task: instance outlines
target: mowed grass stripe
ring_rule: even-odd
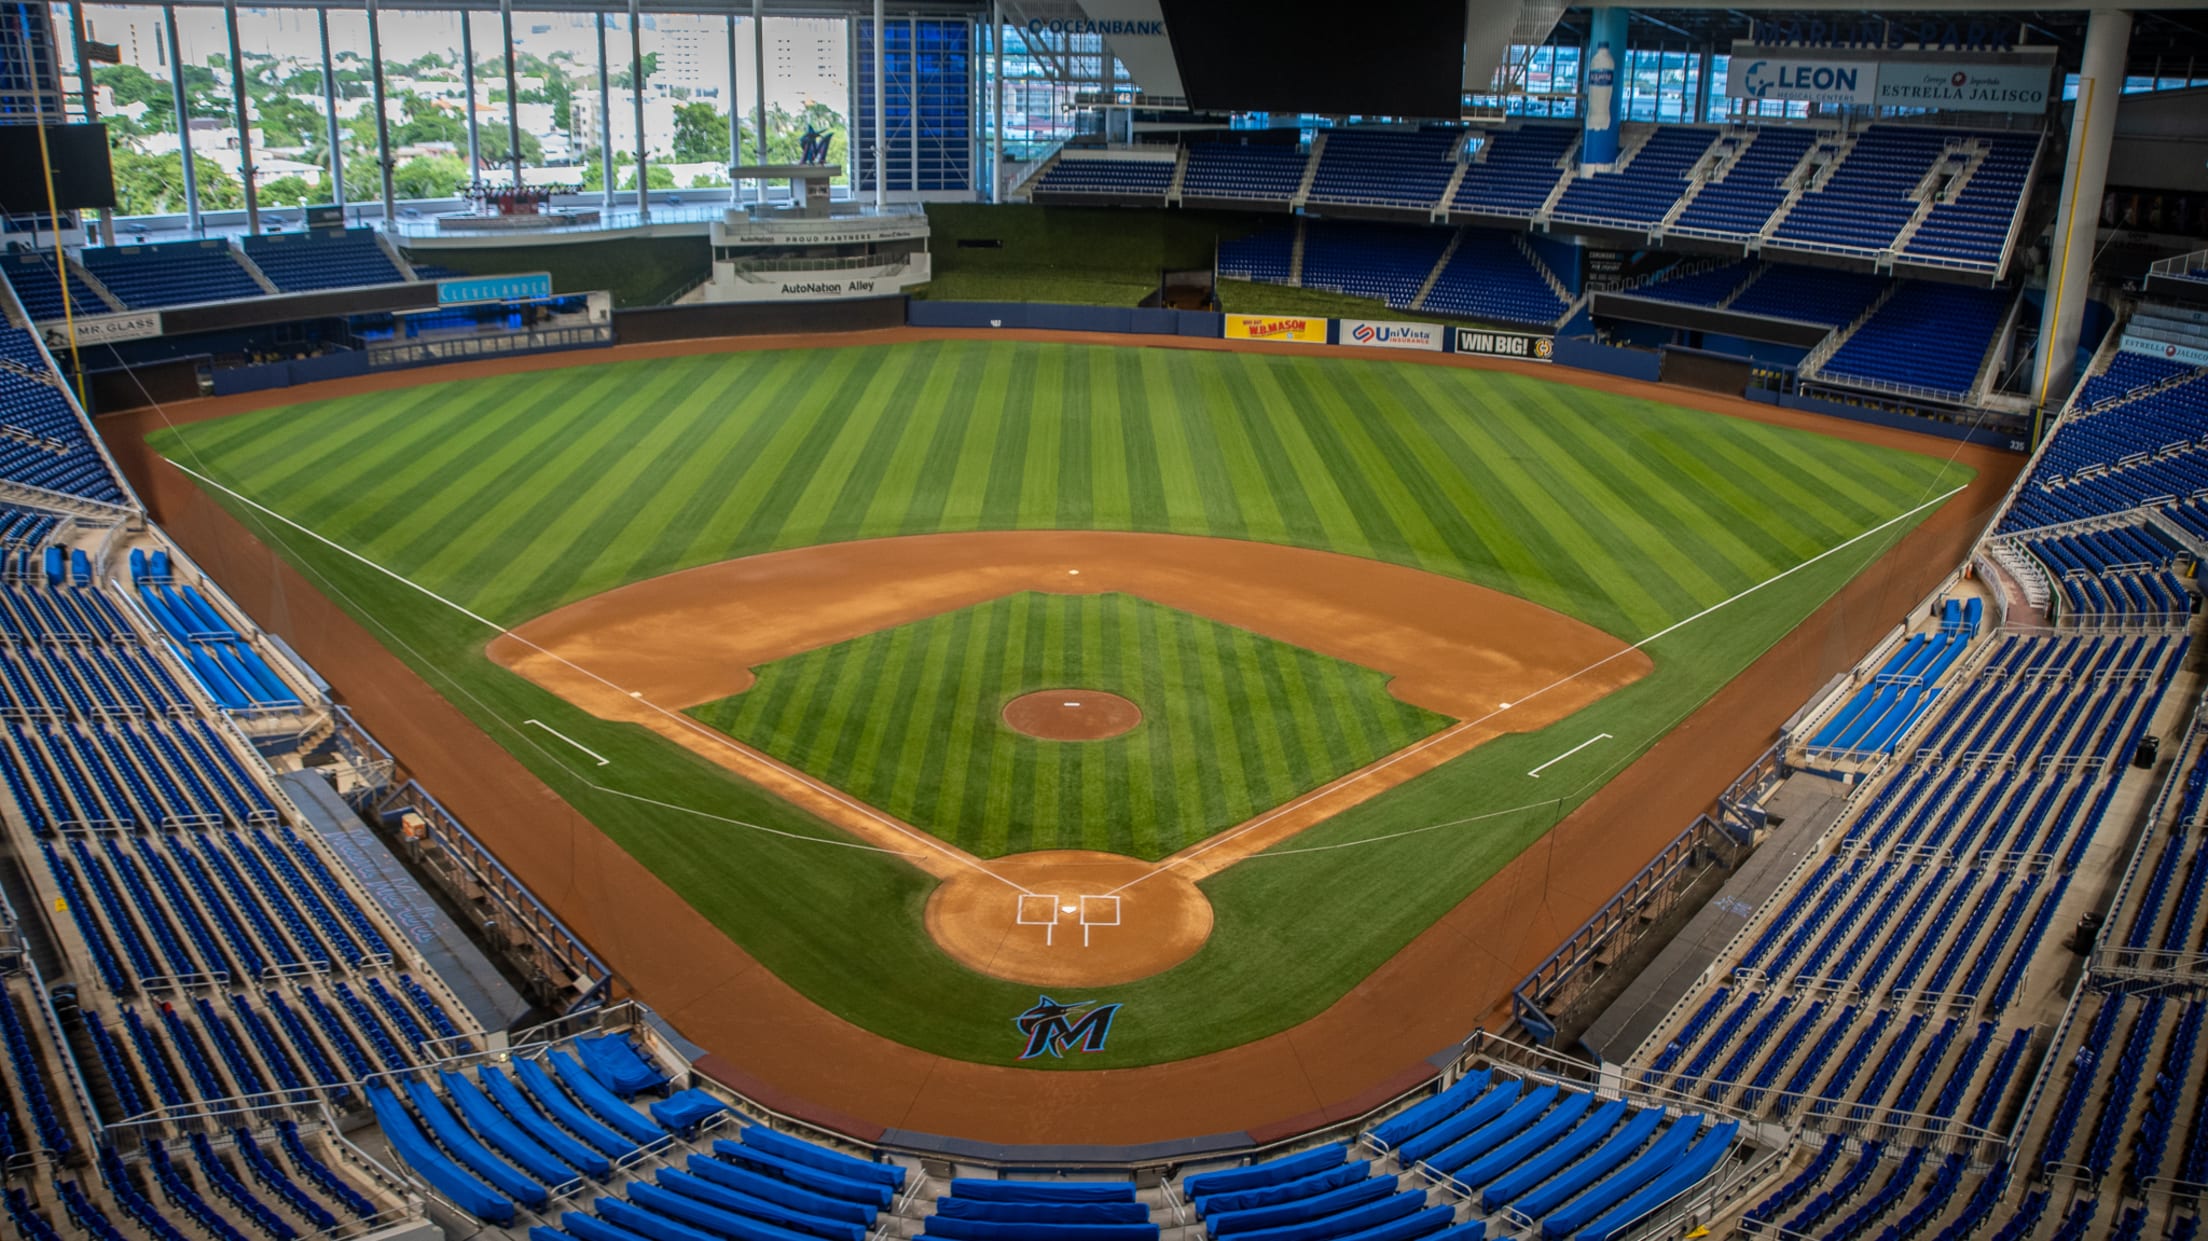
[[[422,571],[469,582],[471,605],[486,604],[486,586],[498,568],[511,564],[514,549],[542,535],[579,508],[574,491],[589,482],[602,482],[608,472],[621,473],[631,459],[651,452],[650,442],[664,433],[670,418],[661,403],[679,381],[677,376],[663,374],[637,395],[655,411],[651,419],[634,428],[619,420],[599,418],[571,439],[559,453],[540,454],[529,463],[530,475],[516,484],[534,500],[528,504],[465,506],[439,534],[451,537],[431,559],[418,563]],[[554,572],[577,553],[571,544],[554,537],[558,554],[549,562]]]
[[[1584,416],[1552,398],[1546,390],[1537,397],[1558,416],[1535,423],[1537,431],[1557,452],[1585,464],[1614,495],[1622,496],[1650,522],[1636,542],[1655,564],[1676,558],[1678,548],[1699,543],[1715,554],[1690,561],[1708,580],[1710,588],[1720,599],[1763,579],[1771,571],[1772,563],[1731,525],[1718,520],[1690,495],[1700,487],[1654,471],[1635,451],[1637,437],[1596,434]]]
[[[725,558],[741,547],[753,552],[769,550],[792,494],[803,486],[802,464],[808,454],[824,451],[814,443],[832,438],[837,427],[837,401],[863,389],[870,368],[861,359],[850,366],[816,369],[790,386],[783,401],[771,406],[753,407],[752,415],[770,423],[775,430],[755,456],[741,464],[741,473],[727,480],[722,502],[696,532],[683,559],[687,563],[703,563]]]
[[[290,498],[287,515],[317,530],[353,538],[363,533],[384,535],[394,513],[409,514],[425,507],[440,508],[448,502],[454,482],[497,445],[511,440],[529,416],[524,402],[564,399],[574,389],[539,375],[540,384],[522,385],[518,392],[489,385],[476,390],[476,399],[451,407],[424,406],[411,417],[365,416],[352,421],[368,438],[367,442],[340,433],[329,437],[345,444],[336,457],[295,461],[286,466],[234,476],[235,484],[250,494],[282,494]],[[412,474],[412,485],[401,489],[365,488],[363,480]]]
[[[517,558],[517,570],[524,572],[503,606],[516,614],[531,615],[627,581],[639,554],[661,554],[660,540],[694,513],[703,514],[699,495],[716,473],[723,452],[735,452],[738,437],[724,435],[714,393],[702,385],[686,397],[679,411],[684,420],[676,439],[632,476],[627,486],[645,497],[632,505],[610,499],[577,538],[573,554],[560,558],[561,574],[544,573],[531,581],[525,573],[529,558]]]
[[[887,357],[854,400],[842,411],[836,432],[794,499],[789,516],[770,541],[775,548],[802,546],[854,537],[881,471],[888,466],[888,451],[900,436],[906,408],[902,393],[917,355],[898,353]]]
[[[364,540],[372,557],[416,581],[441,581],[455,586],[448,596],[472,604],[476,583],[454,573],[463,559],[448,554],[459,544],[459,533],[512,505],[531,506],[542,496],[528,486],[545,463],[571,453],[578,442],[610,422],[588,391],[564,396],[529,425],[530,434],[514,434],[491,444],[481,458],[440,457],[439,479],[429,487],[430,500]]]
[[[906,532],[930,505],[928,488],[942,477],[941,451],[946,427],[962,428],[971,406],[964,383],[978,368],[978,360],[972,352],[946,356],[941,350],[914,355],[924,366],[917,378],[910,405],[898,415],[898,436],[872,474],[872,491],[865,494],[856,533],[859,538],[889,537]],[[938,489],[932,495],[933,508],[939,510],[943,493]]]
[[[585,462],[548,489],[546,511],[521,514],[484,552],[493,556],[540,531],[563,548],[559,557],[546,566],[533,565],[528,558],[507,554],[494,558],[483,572],[487,579],[474,596],[485,615],[534,615],[523,601],[565,598],[572,584],[583,578],[609,545],[638,516],[657,521],[680,502],[666,484],[712,434],[711,391],[702,385],[688,388],[656,424],[624,451],[615,439],[605,455]],[[619,500],[630,495],[642,497],[632,511]]]
[[[1514,428],[1524,449],[1548,462],[1558,482],[1570,481],[1570,507],[1578,524],[1599,539],[1591,514],[1630,510],[1642,516],[1641,522],[1614,524],[1608,541],[1626,571],[1645,573],[1646,568],[1659,568],[1653,590],[1675,614],[1716,602],[1730,594],[1720,568],[1700,559],[1679,556],[1678,549],[1688,541],[1667,521],[1658,496],[1601,453],[1581,451],[1579,445],[1557,431],[1557,423],[1570,418],[1559,409],[1557,419],[1532,419]]]

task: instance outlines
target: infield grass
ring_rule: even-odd
[[[1934,459],[1505,373],[1361,360],[980,340],[602,364],[413,388],[263,411],[156,434],[157,449],[423,587],[509,626],[626,582],[731,557],[852,538],[987,529],[1143,530],[1262,540],[1359,555],[1467,579],[1525,597],[1634,642],[1725,603],[1646,647],[1654,672],[1553,726],[1491,742],[1206,881],[1217,914],[1212,938],[1181,967],[1097,997],[1127,1004],[1108,1050],[1062,1067],[1095,1068],[1170,1060],[1234,1045],[1296,1024],[1331,1002],[1542,834],[1909,530],[1910,517],[1749,595],[1743,593],[1964,483],[1969,471]],[[970,973],[933,948],[919,917],[931,882],[900,859],[734,828],[729,818],[814,837],[833,830],[642,728],[600,720],[488,662],[484,626],[225,497],[225,502],[549,784],[775,972],[847,1019],[925,1050],[1009,1064],[1020,1048],[1006,1033],[1036,990]],[[1522,894],[1527,944],[1491,944],[1466,959],[1467,985],[1490,985],[1518,949],[1556,941],[1537,892]],[[537,719],[613,760],[601,773],[523,728]],[[722,818],[689,817],[593,790],[591,777]],[[1600,732],[1612,737],[1528,779],[1525,772]]]
[[[1128,595],[1068,596],[1028,592],[895,627],[773,662],[744,693],[691,708],[688,714],[982,858],[1043,849],[1092,849],[1155,860],[1348,773],[1447,725],[1448,718],[1393,699],[1382,673]],[[1141,724],[1119,737],[1071,743],[1026,737],[1002,722],[1004,703],[1031,691],[1053,688],[1118,693],[1144,712]]]

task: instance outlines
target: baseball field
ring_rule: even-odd
[[[1363,359],[951,339],[881,346],[720,353],[447,381],[188,423],[150,439],[555,791],[777,975],[835,1014],[911,1047],[995,1065],[1020,1055],[1012,1019],[1038,1002],[1039,979],[1100,980],[1071,999],[1122,1006],[1107,1047],[1030,1066],[1096,1068],[1157,1063],[1238,1045],[1296,1024],[1331,1004],[1626,766],[1930,513],[1971,471],[1938,458],[1508,373]],[[1080,891],[1127,895],[1084,951],[1075,923],[1030,924],[1029,898]]]

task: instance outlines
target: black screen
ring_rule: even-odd
[[[106,129],[101,125],[45,126],[46,151],[53,174],[54,200],[62,210],[114,207],[115,199]],[[42,172],[39,127],[32,125],[0,125],[0,213],[44,213],[48,207],[46,180]]]
[[[1162,11],[1190,107],[1207,111],[1269,111],[1452,119],[1460,115],[1467,11],[1467,0],[1397,0],[1369,10],[1345,3],[1284,0],[1259,5],[1207,0],[1161,0]]]

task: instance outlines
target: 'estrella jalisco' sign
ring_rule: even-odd
[[[1091,1053],[1104,1051],[1120,1003],[1098,1004],[1094,1001],[1059,1002],[1046,995],[1039,995],[1037,1003],[1014,1019],[1016,1027],[1027,1042],[1018,1058],[1024,1060],[1047,1054],[1057,1058],[1070,1049]]]

